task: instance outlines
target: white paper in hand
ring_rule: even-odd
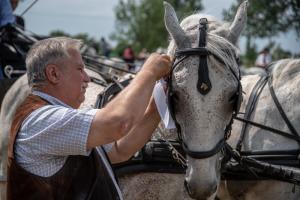
[[[163,121],[164,124],[166,129],[172,129],[176,128],[175,125],[174,121],[171,116],[167,105],[167,101],[165,92],[162,85],[166,83],[162,80],[161,80],[157,82],[154,88],[153,93],[154,99],[159,113],[162,121]]]

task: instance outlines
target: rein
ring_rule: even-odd
[[[271,132],[296,141],[300,144],[300,138],[298,133],[286,115],[275,93],[272,82],[272,74],[261,77],[253,88],[248,101],[245,112],[245,117],[241,118],[236,116],[233,118],[244,123],[242,129],[241,134],[235,149],[226,143],[225,148],[227,158],[223,160],[223,176],[227,179],[244,179],[248,180],[254,177],[254,179],[265,178],[270,178],[288,182],[298,185],[300,185],[300,171],[299,167],[300,161],[299,157],[300,153],[300,149],[284,150],[273,150],[251,151],[242,151],[242,145],[248,125],[252,125]],[[267,83],[273,100],[282,118],[288,127],[291,133],[279,130],[250,120],[252,114],[262,91]],[[245,170],[249,173],[245,175]]]
[[[247,130],[247,127],[249,124],[274,133],[296,141],[300,144],[300,138],[299,134],[294,127],[288,118],[283,109],[275,93],[272,82],[272,74],[271,74],[267,76],[261,76],[261,77],[256,84],[253,89],[250,95],[249,100],[246,107],[245,113],[245,117],[243,118],[236,116],[233,118],[244,123],[242,129],[240,137],[237,144],[236,149],[239,152],[241,152],[242,144],[243,141]],[[250,119],[258,100],[260,95],[264,88],[267,82],[268,84],[270,93],[273,100],[282,118],[286,124],[289,129],[291,133],[290,133],[276,129],[273,128],[256,122],[251,121]]]

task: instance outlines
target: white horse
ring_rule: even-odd
[[[263,181],[225,181],[221,183],[221,163],[224,153],[217,148],[221,145],[224,137],[224,131],[232,118],[233,111],[232,96],[236,99],[235,94],[239,88],[239,67],[235,58],[237,54],[235,45],[246,22],[247,1],[240,5],[232,24],[222,24],[212,17],[198,14],[187,17],[179,24],[174,10],[169,4],[165,2],[166,10],[165,19],[167,28],[172,38],[167,53],[176,57],[178,63],[173,70],[171,82],[174,111],[175,117],[180,127],[185,148],[195,153],[188,153],[187,158],[186,185],[190,195],[196,199],[214,199],[218,195],[218,199],[300,199],[300,187],[292,184],[273,180]],[[299,133],[300,127],[300,60],[285,60],[275,63],[273,69],[273,86],[280,102],[291,122]],[[242,150],[280,150],[299,149],[297,142],[257,128],[252,127],[247,131]],[[265,87],[255,108],[252,120],[288,132],[288,128],[280,117],[271,97],[268,87]],[[199,62],[199,56],[195,56],[195,51],[201,51],[193,48],[197,48],[199,44],[199,20],[204,17],[208,20],[206,35],[207,42],[205,48],[210,52],[207,56],[208,73],[204,74],[198,74]],[[243,76],[242,82],[244,101],[241,108],[243,112],[252,89],[259,76]],[[235,122],[230,140],[230,144],[234,146],[238,141],[241,124]],[[205,75],[210,79],[211,87],[204,80],[197,91],[197,82],[200,75]],[[204,152],[210,156],[200,155],[196,152]],[[175,49],[181,51],[175,56]],[[204,158],[197,160],[196,156]],[[211,154],[210,150],[217,150]]]
[[[240,68],[241,76],[252,75],[257,75],[255,74],[263,75],[267,75],[267,73],[265,69],[258,67],[251,67],[247,68],[242,66]]]

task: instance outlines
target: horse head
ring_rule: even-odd
[[[186,172],[185,183],[187,190],[192,198],[203,199],[214,198],[220,181],[221,163],[223,157],[222,150],[225,144],[224,133],[230,128],[233,114],[237,109],[241,95],[241,90],[239,69],[237,61],[237,49],[235,45],[246,23],[246,18],[247,1],[241,4],[232,23],[230,24],[224,24],[217,21],[214,17],[200,14],[195,14],[187,17],[179,24],[176,14],[172,6],[168,3],[164,1],[165,11],[165,24],[168,31],[172,38],[168,48],[168,54],[176,58],[169,79],[169,91],[168,93],[170,109],[177,124],[177,128],[182,139],[182,143],[187,155],[187,163],[188,167]]]

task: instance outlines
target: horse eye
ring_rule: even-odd
[[[236,58],[236,63],[239,65],[241,65],[240,61],[241,63],[240,57],[236,57],[235,60]]]
[[[171,95],[170,93],[171,98],[173,102],[173,103],[177,103],[179,100],[178,92],[174,91],[173,91]]]
[[[235,99],[235,95],[234,95],[230,97],[228,101],[230,104],[234,103]]]

